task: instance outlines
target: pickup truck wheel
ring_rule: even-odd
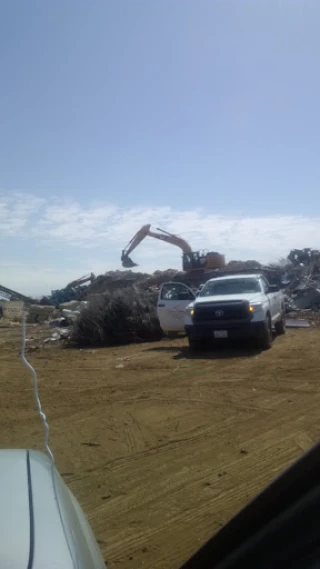
[[[273,340],[272,333],[271,321],[268,317],[264,323],[259,339],[259,348],[263,350],[266,350],[271,349]]]
[[[286,322],[285,317],[286,316],[282,315],[281,320],[275,324],[275,328],[277,336],[278,335],[284,335],[286,332]]]
[[[193,338],[189,336],[188,339],[189,343],[189,347],[192,352],[195,352],[200,350],[202,346],[202,344],[201,340]]]

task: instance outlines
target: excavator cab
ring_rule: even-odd
[[[212,270],[221,269],[225,267],[225,257],[219,253],[215,252],[197,251],[198,252],[184,253],[183,256],[183,271],[198,270]]]
[[[207,261],[207,257],[205,252],[199,251],[194,251],[196,252],[184,253],[183,256],[183,269],[184,271],[205,269],[206,267]]]
[[[208,252],[206,256],[207,263],[206,264],[206,269],[211,270],[222,269],[226,267],[226,265],[225,256],[217,252]]]

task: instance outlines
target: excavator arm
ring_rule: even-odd
[[[192,249],[188,243],[185,240],[178,236],[157,228],[158,233],[151,231],[151,225],[149,224],[142,227],[134,236],[123,251],[121,256],[122,266],[126,268],[131,268],[137,266],[137,264],[133,262],[129,256],[132,251],[138,246],[145,237],[149,236],[159,240],[167,242],[178,247],[185,253],[191,253]]]
[[[88,275],[86,275],[68,284],[66,288],[71,288],[85,284],[85,283],[90,281],[91,284],[95,278],[93,273],[92,273]]]

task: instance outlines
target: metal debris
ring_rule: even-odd
[[[311,326],[309,321],[305,319],[298,319],[300,318],[295,319],[291,318],[287,318],[286,321],[286,327],[289,328],[308,328]]]
[[[288,256],[289,263],[285,268],[281,276],[281,280],[284,286],[284,291],[286,295],[286,301],[287,311],[310,309],[315,312],[320,311],[320,251],[309,248],[299,250],[297,249],[292,250]]]
[[[72,331],[72,327],[65,327],[61,328],[57,327],[53,331],[51,336],[45,339],[43,343],[47,343],[54,342],[61,340],[68,340],[70,337]]]
[[[50,321],[48,325],[52,328],[65,328],[69,327],[69,323],[67,319],[63,317],[61,317]]]

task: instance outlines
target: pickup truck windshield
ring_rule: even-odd
[[[220,280],[209,282],[204,286],[199,294],[200,298],[201,297],[220,295],[248,294],[261,292],[261,288],[260,283],[258,279],[246,278],[239,279],[228,279]]]

